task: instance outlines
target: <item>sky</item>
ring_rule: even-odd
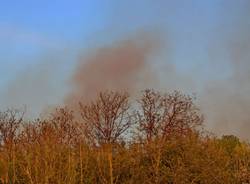
[[[249,90],[247,76],[249,67],[248,63],[250,50],[249,42],[250,20],[250,4],[248,0],[210,0],[206,1],[196,0],[109,0],[44,0],[40,1],[26,0],[13,0],[9,1],[3,0],[0,3],[0,91],[1,109],[11,106],[20,105],[34,106],[34,115],[48,105],[59,103],[70,88],[66,83],[75,67],[78,60],[91,49],[109,44],[116,40],[125,39],[133,35],[137,35],[143,32],[149,32],[162,41],[160,52],[153,58],[157,73],[159,73],[159,82],[162,89],[179,89],[190,92],[197,93],[199,97],[204,99],[201,103],[203,109],[210,109],[208,114],[214,106],[222,107],[229,98],[224,98],[223,104],[209,103],[214,99],[218,100],[225,96],[235,96],[237,88],[243,88],[240,101],[246,101],[248,105],[244,105],[244,109],[250,108],[250,99],[246,94]],[[170,65],[174,67],[172,73],[166,74],[164,67]],[[35,91],[33,95],[25,95],[27,90]],[[225,129],[221,128],[223,132],[229,131],[231,124]],[[34,83],[41,83],[40,87],[34,86]],[[212,112],[209,117],[214,117],[216,113]],[[50,88],[46,91],[40,90],[42,88]],[[225,88],[228,94],[223,95]],[[54,72],[53,78],[48,77]],[[225,85],[222,90],[217,88]],[[242,83],[244,87],[235,84]],[[216,127],[214,122],[210,127]],[[235,60],[240,62],[237,66]],[[239,105],[240,110],[243,105]]]
[[[71,1],[63,0],[57,0],[51,1],[47,0],[39,1],[25,0],[23,1],[13,0],[11,1],[1,1],[0,12],[0,46],[1,80],[0,85],[2,85],[11,79],[17,71],[33,63],[37,62],[41,56],[46,54],[68,50],[71,52],[75,49],[86,47],[90,44],[97,44],[90,39],[98,40],[99,44],[106,41],[137,30],[144,29],[157,30],[162,32],[163,37],[170,37],[175,43],[176,50],[179,54],[175,54],[176,61],[180,63],[180,67],[187,67],[200,60],[203,55],[203,44],[209,40],[210,32],[217,24],[218,15],[221,8],[220,1],[215,0],[207,1],[200,1],[196,0],[188,2],[182,1],[165,1],[159,0],[155,1],[143,0],[131,1],[91,0],[75,0]],[[184,57],[186,62],[182,61]]]

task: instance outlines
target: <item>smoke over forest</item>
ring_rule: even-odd
[[[40,1],[3,1],[0,6],[0,165],[0,184],[91,184],[144,184],[189,184],[215,184],[228,183],[237,184],[250,183],[250,4],[250,0],[214,0],[204,1],[192,0],[188,1],[170,0],[126,0],[54,1],[44,0]]]
[[[220,135],[225,134],[234,134],[244,138],[249,138],[250,121],[249,117],[250,109],[249,85],[250,71],[249,53],[250,49],[249,3],[244,1],[238,4],[232,1],[226,2],[222,1],[220,5],[221,9],[217,16],[217,20],[207,32],[201,32],[201,35],[196,35],[201,41],[202,50],[193,50],[190,45],[190,53],[195,61],[189,65],[183,53],[178,53],[184,56],[174,60],[178,52],[176,46],[177,42],[171,35],[170,28],[161,26],[159,16],[152,16],[148,25],[156,25],[157,31],[140,26],[139,19],[134,21],[125,19],[125,12],[120,9],[122,5],[117,4],[117,9],[114,9],[114,14],[120,12],[121,19],[125,21],[131,21],[137,26],[126,33],[118,33],[111,41],[92,48],[74,48],[47,54],[42,55],[37,63],[23,69],[14,77],[10,81],[1,92],[2,109],[18,106],[27,108],[27,114],[32,113],[31,118],[58,105],[67,105],[73,107],[80,101],[90,100],[101,90],[127,90],[135,95],[145,88],[154,88],[163,91],[179,90],[191,94],[195,93],[197,97],[197,102],[205,117],[205,125],[213,132]],[[92,42],[99,42],[98,38],[110,35],[109,30],[115,29],[114,25],[121,26],[119,20],[113,19],[110,23],[109,28],[98,36],[94,35],[90,38],[98,37]],[[73,59],[66,56],[72,52],[77,52],[77,56]],[[180,42],[188,46],[192,40]],[[135,3],[134,10],[139,9],[139,5]],[[177,5],[173,2],[172,6],[178,11]],[[203,42],[205,37],[209,37],[209,41]],[[133,10],[132,14],[142,16]],[[167,30],[167,37],[161,33]],[[184,69],[179,65],[188,65]],[[147,30],[151,34],[144,34]],[[161,6],[168,4],[162,2]]]

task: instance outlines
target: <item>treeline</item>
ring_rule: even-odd
[[[177,92],[163,94],[152,90],[145,90],[138,99],[131,98],[127,92],[117,92],[107,91],[100,93],[96,99],[88,103],[79,103],[78,110],[73,111],[65,107],[56,109],[48,118],[31,121],[25,120],[23,111],[9,110],[0,113],[0,183],[5,184],[9,183],[18,184],[124,184],[183,184],[190,183],[203,184],[230,183],[235,184],[250,183],[250,147],[248,143],[242,142],[235,136],[229,135],[218,138],[205,132],[203,128],[203,117],[199,110],[194,103],[194,97]]]

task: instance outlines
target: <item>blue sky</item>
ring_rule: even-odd
[[[23,1],[14,0],[10,1],[0,1],[0,41],[1,63],[15,63],[19,66],[23,65],[25,61],[20,62],[20,59],[40,54],[45,51],[55,49],[62,49],[68,47],[85,47],[84,43],[86,39],[93,38],[96,33],[101,34],[96,36],[100,39],[106,37],[111,38],[123,34],[145,28],[148,29],[159,29],[163,32],[165,31],[171,39],[179,55],[189,59],[190,48],[196,51],[198,49],[203,52],[202,48],[215,31],[223,16],[231,14],[230,7],[226,8],[225,4],[230,4],[229,1],[214,0],[204,1],[195,0],[189,1],[166,1],[158,0],[154,1],[144,0],[129,1],[95,0],[74,0],[70,1],[64,0],[55,0],[51,1],[47,0],[39,1],[25,0]],[[243,3],[236,3],[240,8]],[[183,64],[184,67],[191,64]],[[106,32],[107,36],[102,35]],[[245,2],[241,0],[237,2]],[[225,20],[230,19],[226,17]]]
[[[31,63],[34,63],[41,54],[55,50],[61,50],[71,48],[87,47],[91,39],[102,42],[141,29],[160,30],[173,46],[175,52],[176,62],[181,64],[178,66],[183,68],[194,65],[199,60],[204,60],[206,54],[204,52],[207,43],[213,35],[223,16],[229,14],[230,9],[223,10],[225,1],[217,0],[201,1],[197,0],[187,1],[165,1],[159,0],[155,1],[143,0],[132,1],[132,0],[121,1],[103,0],[74,0],[70,1],[66,0],[55,0],[51,1],[47,0],[40,1],[24,0],[22,1],[16,0],[10,1],[1,1],[0,6],[0,62],[2,66],[4,75],[0,78],[10,77],[9,70],[11,68],[17,69]],[[182,61],[185,57],[185,62]]]
[[[9,71],[10,68],[19,68],[35,62],[40,55],[46,52],[52,52],[57,49],[88,47],[86,43],[91,39],[99,40],[99,42],[112,39],[112,37],[118,37],[123,34],[129,33],[141,28],[154,29],[158,29],[166,33],[166,37],[170,37],[170,41],[174,48],[176,60],[180,67],[184,68],[196,64],[197,60],[206,60],[206,45],[212,37],[221,22],[225,22],[230,19],[230,13],[237,18],[237,6],[241,8],[245,1],[241,0],[236,3],[233,1],[211,0],[207,1],[194,0],[190,1],[166,1],[158,0],[154,1],[146,0],[128,0],[124,1],[100,0],[55,0],[51,1],[47,0],[40,1],[24,0],[22,1],[16,0],[10,1],[1,1],[0,8],[0,62],[2,66],[3,79],[10,76]]]

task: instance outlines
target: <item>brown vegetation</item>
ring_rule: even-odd
[[[5,184],[9,183],[24,184],[77,184],[98,183],[104,184],[133,183],[152,183],[156,184],[165,183],[173,184],[190,183],[237,183],[250,183],[250,146],[246,143],[242,142],[235,136],[225,136],[218,138],[201,133],[203,117],[193,102],[193,98],[176,91],[172,93],[163,94],[152,90],[145,90],[142,94],[141,98],[134,102],[129,97],[129,93],[106,91],[101,93],[90,103],[80,103],[77,113],[65,107],[58,109],[45,119],[39,119],[29,122],[23,119],[23,112],[11,110],[0,113],[0,183]]]

